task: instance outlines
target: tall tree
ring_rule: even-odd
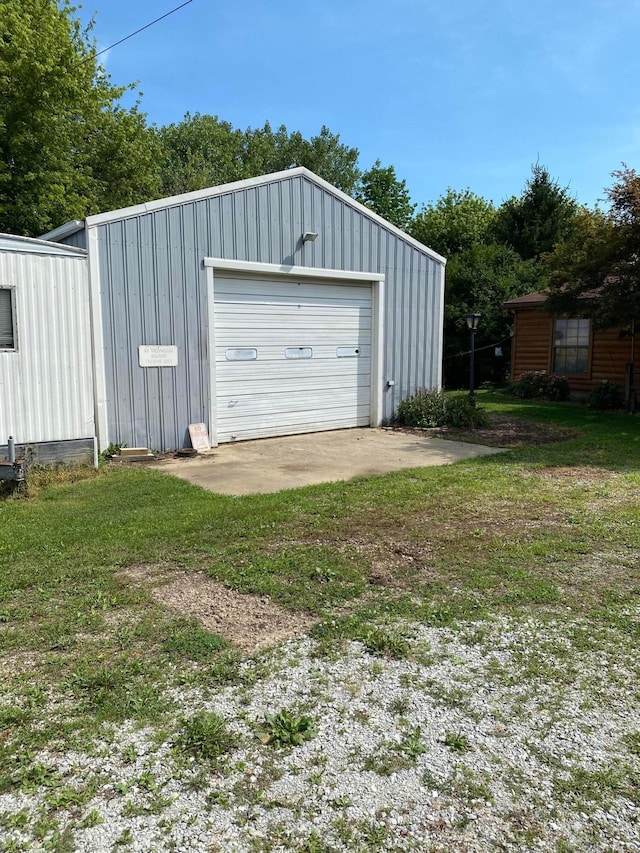
[[[157,133],[162,153],[161,164],[161,195],[167,196],[201,189],[244,178],[244,163],[245,141],[242,131],[234,129],[230,123],[221,120],[216,116],[187,113],[182,121],[162,127]]]
[[[362,174],[359,187],[356,194],[356,198],[372,210],[390,222],[403,230],[407,229],[412,219],[416,205],[412,204],[405,180],[398,180],[394,166],[383,167],[379,158],[371,168]]]
[[[546,305],[552,312],[592,317],[599,328],[626,327],[632,321],[640,322],[640,177],[635,170],[626,167],[613,173],[615,180],[611,188],[605,191],[610,204],[609,212],[582,210],[577,218],[573,231],[545,260],[549,271],[550,295]]]
[[[544,254],[552,251],[554,245],[564,239],[569,233],[578,209],[577,201],[570,195],[568,188],[563,188],[550,175],[546,167],[537,163],[532,166],[532,173],[520,197],[513,197],[504,202],[497,211],[493,224],[493,236],[496,242],[510,246],[525,260],[538,259]]]
[[[358,150],[343,144],[339,136],[323,126],[318,134],[306,140],[299,131],[289,132],[284,125],[274,131],[268,121],[263,127],[240,130],[215,116],[187,113],[182,121],[159,129],[158,138],[162,147],[162,192],[167,195],[204,188],[236,180],[288,169],[297,166],[305,166],[347,193],[353,193],[360,176],[358,165]]]
[[[441,254],[448,256],[479,243],[485,242],[496,211],[492,203],[477,195],[470,190],[458,191],[450,189],[435,202],[423,207],[410,226],[410,232],[414,237]]]
[[[157,192],[158,182],[152,153],[153,139],[137,106],[127,110],[118,104],[127,88],[114,86],[97,62],[89,29],[83,29],[67,0],[0,0],[0,230],[35,236],[64,221],[109,207],[146,199]]]
[[[437,202],[426,207],[418,214],[411,226],[412,235],[448,258],[445,280],[444,363],[444,379],[447,387],[460,387],[467,382],[469,363],[468,348],[469,342],[466,314],[479,311],[482,315],[476,339],[478,380],[500,380],[507,365],[510,344],[509,320],[501,305],[507,299],[536,289],[540,271],[535,261],[523,261],[516,251],[493,241],[493,228],[495,209],[492,203],[468,190],[460,191],[450,189]],[[502,347],[503,357],[496,357],[492,344]]]

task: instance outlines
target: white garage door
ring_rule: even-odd
[[[372,306],[371,285],[341,284],[304,281],[216,277],[214,293],[215,333],[217,440],[221,442],[369,425],[371,406],[371,348]]]

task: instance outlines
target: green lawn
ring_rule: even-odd
[[[307,611],[319,617],[313,633],[328,650],[343,637],[374,638],[371,626],[409,617],[436,626],[503,613],[515,616],[531,612],[556,620],[566,614],[586,618],[590,627],[582,641],[596,643],[601,632],[617,630],[621,649],[634,647],[640,638],[637,608],[640,591],[640,418],[621,414],[601,414],[567,404],[528,403],[480,393],[487,410],[577,429],[577,438],[439,468],[427,468],[280,493],[237,498],[218,496],[153,470],[107,468],[84,480],[46,485],[31,499],[0,499],[0,640],[2,684],[0,691],[0,791],[37,781],[30,751],[46,745],[66,746],[88,738],[104,720],[160,720],[172,704],[160,688],[172,682],[223,683],[247,677],[234,650],[190,621],[173,617],[122,572],[128,567],[161,565],[165,572],[203,570],[239,592],[266,594],[286,609]]]

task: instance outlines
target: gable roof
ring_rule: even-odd
[[[326,181],[305,167],[300,166],[282,171],[177,195],[87,217],[84,221],[76,220],[65,224],[43,235],[42,239],[47,240],[63,239],[83,229],[108,223],[192,202],[216,197],[221,195],[297,177],[302,177],[331,194],[344,203],[415,248],[425,253],[438,262],[445,264],[447,259],[437,253]]]
[[[547,294],[542,292],[534,292],[518,297],[514,298],[503,303],[503,309],[512,309],[530,307],[537,307],[544,303],[547,298]]]

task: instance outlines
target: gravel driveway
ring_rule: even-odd
[[[179,707],[174,720],[161,730],[105,729],[104,739],[84,754],[41,755],[42,764],[55,768],[67,791],[76,791],[85,818],[65,847],[64,820],[57,836],[30,830],[34,817],[51,809],[51,788],[34,784],[33,791],[0,795],[3,850],[160,851],[365,851],[640,851],[640,731],[638,655],[620,647],[613,627],[594,640],[587,625],[558,613],[548,619],[500,619],[445,628],[406,625],[388,629],[402,651],[399,629],[409,645],[399,659],[369,652],[361,643],[294,640],[245,663],[245,684],[209,691],[172,687]],[[210,761],[195,758],[179,746],[190,717],[212,711],[224,718],[231,745],[221,757]],[[278,747],[260,742],[261,722],[280,709],[312,719],[316,734],[298,746]],[[73,814],[73,796],[69,794],[68,814]]]

